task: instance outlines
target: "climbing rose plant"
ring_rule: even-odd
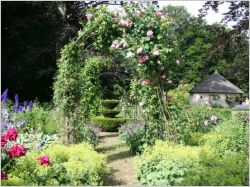
[[[139,97],[139,102],[144,104],[141,105],[143,115],[148,124],[148,131],[154,131],[158,138],[173,138],[175,131],[173,127],[171,130],[168,124],[168,120],[171,116],[166,101],[166,92],[174,86],[177,82],[177,78],[174,72],[178,71],[178,67],[181,62],[178,58],[178,49],[177,40],[173,30],[174,25],[173,25],[170,17],[165,16],[162,11],[153,6],[142,7],[142,6],[135,5],[126,7],[117,12],[108,11],[104,6],[97,10],[93,9],[88,13],[93,16],[88,21],[85,28],[79,33],[96,28],[90,33],[93,35],[92,42],[96,49],[111,55],[116,59],[118,58],[123,61],[126,68],[133,69],[135,76],[135,81],[137,84],[134,97]]]

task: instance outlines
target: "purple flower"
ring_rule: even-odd
[[[26,122],[27,121],[22,120],[17,122],[17,127],[19,127],[19,128],[23,126]]]
[[[19,101],[18,94],[16,94],[15,97],[15,105],[18,106],[19,105]]]
[[[24,104],[23,106],[26,110],[27,106],[27,101],[24,101]]]
[[[33,104],[31,100],[29,103],[29,107],[28,105],[30,112],[32,110],[33,106]]]
[[[6,119],[7,119],[9,115],[7,109],[3,108],[2,109],[2,117]]]
[[[7,101],[8,97],[8,89],[6,89],[1,96],[1,101],[4,105]]]
[[[13,108],[13,112],[18,113],[18,106],[14,105]]]

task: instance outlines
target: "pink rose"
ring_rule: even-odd
[[[179,65],[180,63],[180,61],[178,60],[176,60],[176,64]]]
[[[119,41],[118,40],[114,40],[112,43],[111,48],[118,49],[119,47]]]
[[[161,74],[161,79],[166,79],[166,75],[164,73],[162,76]]]
[[[149,60],[149,58],[146,54],[145,56],[141,57],[143,56],[139,56],[138,58],[138,62],[141,63],[145,62],[145,61]]]
[[[147,31],[147,36],[150,37],[153,35],[153,31],[152,30],[148,30],[150,31]]]
[[[90,20],[94,15],[90,13],[86,15],[87,19]]]
[[[156,14],[156,15],[160,17],[164,14],[160,11],[157,11]]]
[[[172,84],[174,82],[172,80],[168,80],[168,84]]]
[[[9,154],[9,158],[10,160],[14,157],[20,157],[26,154],[27,150],[23,145],[17,144],[13,146],[8,150],[7,151],[8,156]]]
[[[141,54],[143,50],[141,47],[137,49],[137,54]]]
[[[6,135],[1,135],[1,147],[4,147],[7,143],[8,139],[7,139]]]
[[[141,85],[144,86],[145,86],[150,84],[150,81],[146,79],[144,79],[141,81]]]
[[[44,155],[45,156],[40,156],[38,159],[41,165],[46,165],[46,166],[50,165],[50,161],[48,156]]]
[[[171,102],[173,100],[172,96],[166,95],[166,101]]]
[[[6,134],[6,138],[10,141],[16,141],[17,136],[18,138],[18,133],[16,129],[14,128],[9,128]]]
[[[1,172],[1,180],[7,180],[8,178],[8,177],[2,170]]]

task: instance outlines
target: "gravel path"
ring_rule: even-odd
[[[135,157],[130,154],[128,146],[123,142],[125,141],[120,140],[118,136],[118,133],[114,132],[101,132],[100,135],[100,142],[97,147],[97,151],[106,155],[107,155],[108,163],[109,168],[110,167],[111,171],[111,175],[107,177],[106,182],[105,180],[105,185],[113,186],[118,185],[128,185],[139,186],[140,184],[136,177],[135,158]]]

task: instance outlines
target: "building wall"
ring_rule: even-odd
[[[215,106],[219,106],[223,107],[228,108],[229,106],[226,101],[226,96],[229,94],[217,94],[199,93],[190,93],[189,102],[190,104],[195,105],[202,105]],[[234,96],[237,94],[230,94],[230,96]]]

